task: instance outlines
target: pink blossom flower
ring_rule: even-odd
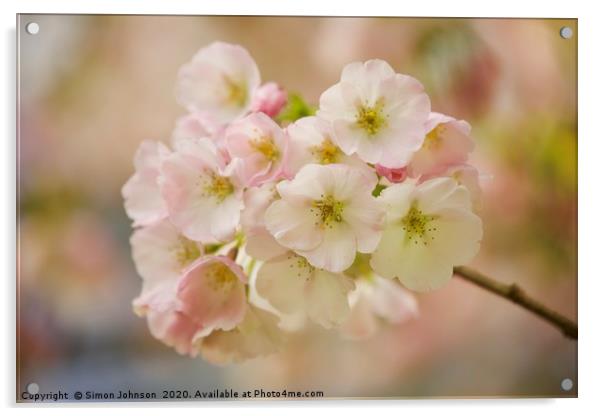
[[[193,320],[199,326],[205,328],[228,330],[232,329],[242,321],[246,310],[246,300],[245,285],[247,278],[240,266],[226,256],[205,256],[192,264],[184,273],[178,282],[177,297],[180,303],[178,309]]]
[[[175,152],[165,159],[161,167],[161,176],[159,180],[161,192],[166,202],[170,220],[189,239],[206,243],[211,243],[230,240],[233,236],[238,225],[242,206],[242,187],[231,173],[232,165],[226,167],[224,159],[210,139],[205,138],[183,143]]]
[[[378,174],[384,177],[392,183],[396,183],[403,182],[408,176],[406,167],[400,168],[390,169],[392,168],[387,168],[381,165],[375,165],[375,169]]]
[[[384,217],[384,212],[371,194],[376,184],[377,179],[375,174],[370,178],[361,171],[345,165],[319,165],[309,164],[299,171],[293,180],[279,182],[277,189],[282,199],[274,201],[265,212],[265,223],[267,228],[280,244],[307,258],[312,266],[334,272],[340,272],[352,265],[356,252],[369,253],[376,248],[381,236]]]
[[[275,315],[250,304],[243,320],[236,328],[227,331],[219,330],[214,331],[204,338],[199,339],[197,344],[203,358],[209,362],[221,365],[236,363],[277,352],[282,346],[285,340],[284,333],[278,328],[278,319]]]
[[[178,101],[191,112],[200,111],[209,113],[222,123],[227,123],[247,113],[251,106],[251,100],[260,84],[260,74],[255,62],[246,49],[238,45],[234,45],[221,42],[215,42],[199,51],[190,61],[181,68],[178,75],[177,90]]]
[[[287,132],[290,139],[290,154],[286,169],[288,176],[292,177],[304,166],[311,163],[324,165],[333,164],[346,164],[355,167],[364,171],[368,176],[373,175],[372,169],[365,163],[355,155],[350,156],[345,154],[334,141],[335,134],[331,123],[314,116],[310,116],[301,118],[287,127]]]
[[[202,245],[183,236],[167,218],[154,224],[136,230],[130,240],[132,248],[132,255],[138,274],[143,278],[143,293],[149,292],[159,285],[166,281],[175,282],[189,265],[203,254],[204,249]]]
[[[263,113],[253,113],[243,118],[230,124],[225,133],[225,139],[226,147],[233,159],[237,158],[242,163],[238,163],[236,170],[239,180],[247,186],[257,186],[269,181],[276,179],[281,176],[286,162],[288,150],[288,138],[284,131],[271,119]]]
[[[453,274],[453,267],[468,263],[478,253],[482,236],[482,220],[472,212],[470,194],[464,186],[460,186],[451,178],[435,178],[417,185],[411,181],[393,185],[382,191],[379,198],[387,210],[387,224],[380,243],[372,255],[370,264],[376,273],[387,278],[398,278],[404,286],[415,291],[427,291],[440,288],[450,280]]]
[[[125,201],[125,208],[127,215],[134,221],[133,226],[141,226],[153,223],[167,216],[167,207],[161,195],[157,181],[159,174],[159,169],[163,159],[170,153],[169,149],[162,143],[148,140],[141,143],[135,155],[134,162],[136,172],[131,176],[122,189],[122,195]]]
[[[350,315],[340,328],[341,333],[346,337],[352,339],[360,339],[372,336],[385,321],[391,324],[400,324],[418,315],[418,306],[415,297],[397,283],[376,275],[366,278],[356,279],[356,289],[349,294],[351,309]]]
[[[287,103],[287,93],[279,85],[273,82],[268,82],[257,89],[253,96],[251,104],[251,112],[262,112],[271,117],[273,117],[277,115]]]
[[[197,356],[199,340],[220,329],[230,330],[241,322],[246,312],[246,302],[245,285],[247,278],[242,269],[229,258],[222,256],[204,256],[196,260],[174,280],[170,270],[166,276],[154,275],[152,280],[146,280],[141,294],[133,301],[134,311],[140,316],[146,316],[149,328],[153,336],[177,350],[181,354]]]
[[[355,286],[353,280],[341,273],[334,273],[314,267],[303,257],[290,251],[273,258],[264,263],[259,270],[256,279],[256,289],[258,294],[267,301],[277,310],[286,314],[303,313],[313,321],[327,328],[340,325],[347,317],[349,313],[349,307],[347,295]]]
[[[207,335],[208,331],[195,322],[185,314],[178,310],[178,302],[176,296],[176,281],[164,281],[151,290],[146,292],[134,300],[133,304],[135,313],[142,317],[146,317],[148,326],[151,333],[156,339],[173,348],[180,354],[196,357],[199,349],[195,345],[198,338]]]
[[[438,113],[432,112],[426,124],[426,131],[428,132],[420,150],[414,155],[408,167],[408,171],[412,177],[417,177],[421,175],[432,175],[442,171],[452,165],[462,164],[467,161],[469,153],[474,149],[474,142],[470,136],[471,127],[465,120],[457,120],[451,117]]]
[[[287,250],[278,243],[265,227],[264,214],[270,204],[279,198],[274,183],[267,183],[261,186],[246,189],[244,193],[244,209],[241,215],[241,226],[246,238],[246,242],[245,249],[247,254],[259,260],[267,260],[272,257],[281,254]]]
[[[349,64],[343,69],[340,82],[324,92],[320,98],[320,107],[317,115],[333,123],[335,134],[334,140],[346,154],[357,154],[363,161],[391,168],[398,168],[406,166],[414,152],[420,148],[424,139],[425,131],[425,123],[430,112],[430,101],[421,83],[412,77],[395,73],[384,60],[370,60],[364,63],[357,62]]]

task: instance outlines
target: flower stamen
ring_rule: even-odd
[[[184,237],[181,234],[178,238],[178,243],[173,249],[177,261],[180,266],[183,267],[189,264],[193,261],[200,257],[201,253],[200,249],[197,243]]]
[[[427,149],[431,149],[436,148],[440,146],[442,142],[442,135],[446,128],[443,124],[439,124],[427,134],[424,141],[424,145]]]
[[[201,181],[203,181],[202,192],[203,190],[202,196],[207,197],[212,197],[216,199],[218,203],[222,202],[229,196],[234,192],[234,187],[228,178],[219,175],[214,172],[210,172],[208,181],[204,174],[201,178]]]
[[[244,107],[247,101],[248,97],[247,85],[243,82],[237,82],[228,77],[224,75],[224,80],[226,85],[227,91],[226,101],[231,104],[237,107]]]
[[[327,164],[337,163],[340,157],[341,152],[337,146],[333,142],[330,137],[326,137],[320,145],[313,146],[309,149],[314,158],[317,162],[324,165]]]
[[[383,114],[383,106],[382,100],[378,100],[374,106],[369,106],[365,105],[359,107],[356,116],[356,124],[370,136],[374,136],[383,128],[387,125],[386,115]]]
[[[274,141],[273,137],[269,136],[263,136],[259,138],[250,141],[250,146],[255,150],[262,154],[265,158],[271,162],[277,161],[280,157],[280,152]]]
[[[320,200],[313,201],[310,210],[317,218],[316,225],[323,227],[325,226],[331,228],[333,227],[333,223],[339,223],[343,221],[343,217],[342,216],[344,208],[344,204],[342,202],[335,200],[332,195],[329,195]]]
[[[293,268],[296,269],[296,273],[297,277],[301,277],[302,272],[307,272],[308,276],[305,280],[310,280],[316,268],[310,264],[306,258],[304,257],[293,254],[289,254],[287,258],[290,260],[295,258],[295,261],[289,265],[289,268]]]
[[[426,234],[436,232],[438,228],[433,225],[429,225],[432,221],[436,219],[437,217],[433,215],[425,215],[422,210],[419,209],[416,202],[414,200],[407,214],[401,219],[402,228],[406,233],[406,241],[418,244],[418,240],[422,240],[423,245],[428,245],[430,236],[430,240],[434,240],[434,235],[428,235]]]
[[[210,265],[206,273],[207,284],[212,290],[217,291],[221,291],[226,292],[231,290],[234,286],[237,278],[233,272],[225,265],[219,262],[217,262],[211,265]]]

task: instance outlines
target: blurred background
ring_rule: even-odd
[[[174,100],[176,71],[200,48],[216,40],[241,44],[248,49],[260,68],[263,81],[273,80],[316,105],[321,92],[338,81],[342,67],[350,61],[385,58],[397,71],[422,80],[436,110],[471,122],[477,146],[471,162],[485,174],[483,216],[485,233],[481,252],[471,265],[498,280],[518,283],[534,297],[575,320],[577,307],[577,147],[576,78],[577,20],[242,17],[208,17],[21,15],[18,31],[20,39],[19,212],[18,393],[35,381],[42,391],[113,390],[160,391],[164,389],[272,389],[323,390],[327,397],[505,396],[575,396],[577,385],[577,343],[525,310],[457,278],[440,291],[419,296],[420,318],[402,325],[386,327],[366,341],[346,341],[335,332],[312,328],[294,336],[282,353],[223,368],[179,355],[151,337],[144,320],[134,316],[130,303],[142,287],[129,254],[130,223],[123,210],[120,188],[133,172],[133,154],[142,139],[168,140],[176,118],[185,112]],[[41,26],[38,35],[26,34],[24,26],[33,20]],[[565,377],[574,380],[574,390],[565,393],[559,386]],[[558,33],[563,25],[573,28],[573,38],[563,40]]]

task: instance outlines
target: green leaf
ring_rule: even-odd
[[[316,111],[316,107],[310,105],[306,103],[300,95],[296,93],[289,93],[288,100],[287,104],[284,109],[280,112],[276,118],[278,122],[283,123],[291,123],[301,118],[314,115]]]

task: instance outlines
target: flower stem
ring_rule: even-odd
[[[568,337],[572,339],[577,339],[578,335],[578,328],[577,324],[559,313],[543,305],[526,294],[522,288],[515,284],[504,284],[490,278],[477,271],[462,266],[454,268],[454,273],[459,277],[471,282],[480,287],[507,299],[532,312],[558,328]]]

